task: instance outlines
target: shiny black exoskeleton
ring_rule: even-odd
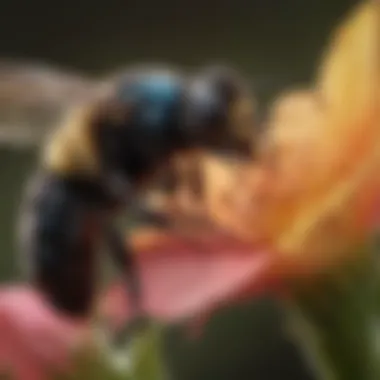
[[[135,311],[139,311],[140,291],[138,273],[133,254],[113,223],[115,216],[125,207],[131,209],[135,198],[148,183],[154,174],[171,156],[184,150],[201,147],[215,147],[227,141],[234,141],[234,129],[228,120],[228,108],[239,95],[238,88],[234,88],[234,80],[222,76],[202,75],[189,79],[165,70],[137,70],[117,79],[106,96],[102,97],[89,107],[88,116],[76,124],[75,129],[68,125],[50,141],[55,159],[48,158],[43,161],[29,188],[22,214],[22,248],[31,263],[29,274],[32,281],[58,310],[75,317],[85,317],[92,311],[96,287],[96,254],[102,241],[106,243],[109,252],[125,275],[126,286],[132,293]],[[85,147],[94,156],[86,159],[83,153]],[[95,170],[91,162],[96,162]]]
[[[200,130],[199,139],[199,145],[203,144],[207,149],[226,153],[230,152],[243,157],[251,156],[254,149],[254,138],[257,133],[257,127],[255,109],[256,105],[255,101],[246,83],[237,71],[227,67],[219,66],[213,67],[206,67],[194,76],[189,86],[189,91],[192,95],[187,110],[189,120],[193,130]]]

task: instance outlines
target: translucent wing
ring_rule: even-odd
[[[46,132],[69,105],[89,95],[95,82],[80,75],[63,71],[41,64],[34,64],[6,61],[0,61],[0,143],[25,144],[34,144],[39,142]]]

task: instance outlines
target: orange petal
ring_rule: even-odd
[[[326,55],[317,82],[308,90],[289,93],[276,104],[265,140],[256,159],[246,166],[234,167],[225,162],[210,162],[204,165],[204,177],[209,179],[208,190],[212,218],[254,245],[266,240],[279,253],[276,269],[293,277],[299,269],[306,274],[313,274],[317,271],[324,271],[347,260],[347,252],[353,250],[353,246],[362,244],[369,236],[378,219],[372,212],[379,206],[380,186],[380,108],[379,84],[380,78],[379,52],[380,42],[380,2],[363,1],[338,29]]]
[[[86,330],[82,324],[77,324],[58,315],[46,305],[38,293],[25,286],[3,287],[0,292],[0,371],[10,372],[15,380],[38,380],[49,379],[50,372],[67,370],[70,363],[68,359],[72,348],[78,343],[84,339]]]
[[[222,303],[232,300],[249,286],[253,295],[255,291],[265,291],[267,280],[266,273],[270,265],[270,257],[265,250],[259,250],[253,251],[251,247],[220,233],[211,233],[198,239],[190,239],[179,235],[157,231],[155,235],[151,232],[143,232],[135,236],[135,248],[138,252],[137,258],[140,266],[140,273],[143,289],[143,306],[149,315],[166,322],[170,322],[207,313]],[[105,313],[112,318],[116,324],[122,323],[130,317],[130,311],[125,286],[119,282],[111,287],[105,295],[102,306]]]

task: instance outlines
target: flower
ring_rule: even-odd
[[[231,237],[217,232],[211,233],[207,231],[203,236],[190,234],[186,235],[163,231],[142,229],[134,234],[133,246],[139,253],[137,257],[143,289],[143,306],[146,311],[157,319],[166,322],[173,322],[196,316],[208,314],[221,300],[233,299],[243,295],[243,291],[253,286],[258,282],[265,287],[263,280],[269,284],[268,278],[259,279],[265,272],[268,267],[267,252],[257,250],[253,256],[251,247]],[[101,306],[103,315],[107,316],[117,325],[124,323],[130,312],[125,283],[118,282],[107,290]]]
[[[213,220],[213,229],[200,221],[193,223],[190,234],[188,225],[151,238],[149,247],[136,244],[145,294],[144,305],[151,315],[168,320],[176,319],[203,313],[250,290],[253,294],[266,289],[266,284],[294,278],[312,279],[358,257],[350,252],[367,240],[377,222],[380,188],[379,176],[380,158],[379,55],[380,3],[370,0],[360,4],[338,29],[324,57],[315,81],[308,89],[289,92],[276,102],[269,119],[267,132],[261,142],[257,157],[245,163],[237,163],[204,154],[200,173],[204,186],[203,219]],[[115,286],[105,297],[116,304],[120,315],[126,317],[129,313],[119,286]]]
[[[38,380],[49,379],[52,372],[69,370],[70,366],[70,353],[77,345],[83,343],[87,338],[87,330],[83,324],[73,322],[58,315],[46,304],[38,293],[27,287],[21,286],[15,286],[3,287],[0,291],[0,330],[1,334],[0,347],[0,374],[10,375],[13,380]]]
[[[307,275],[311,271],[325,271],[334,264],[340,264],[347,260],[347,251],[366,240],[373,226],[368,223],[368,216],[378,201],[379,187],[378,171],[380,162],[379,95],[378,91],[379,75],[379,59],[377,55],[379,40],[378,30],[380,13],[378,2],[368,1],[360,4],[338,29],[323,61],[314,86],[315,104],[314,111],[299,113],[300,123],[294,122],[288,127],[292,153],[286,151],[278,152],[286,142],[275,135],[282,123],[272,128],[274,151],[266,154],[276,154],[278,166],[275,174],[270,175],[271,193],[267,195],[269,207],[261,211],[267,218],[264,224],[260,215],[254,216],[247,225],[256,227],[260,224],[268,231],[269,237],[284,260],[280,260],[279,269],[286,264],[307,267]],[[300,135],[298,126],[303,124],[308,133],[300,140],[301,144],[297,145],[291,142],[293,129]],[[285,171],[282,164],[293,155],[294,159]],[[284,193],[281,187],[284,183],[288,191]],[[265,152],[261,161],[267,161]],[[295,115],[298,108],[294,107]]]
[[[254,245],[266,242],[277,255],[275,269],[282,276],[291,276],[326,270],[347,260],[347,251],[366,240],[373,229],[374,218],[379,198],[380,130],[378,126],[379,116],[379,60],[378,56],[379,36],[378,32],[380,12],[378,1],[362,2],[339,28],[325,56],[315,82],[308,90],[289,92],[276,103],[269,122],[267,135],[256,160],[238,172],[234,168],[229,187],[218,191],[224,199],[228,199],[231,224],[237,234]],[[215,163],[208,172],[215,170]]]

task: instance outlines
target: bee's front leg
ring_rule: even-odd
[[[107,240],[110,251],[114,261],[119,268],[121,268],[124,278],[126,287],[127,295],[131,302],[132,314],[133,315],[132,322],[127,326],[127,330],[123,333],[127,333],[144,328],[147,324],[148,321],[143,310],[142,299],[142,292],[140,279],[138,269],[133,250],[125,241],[122,236],[115,227],[112,226],[107,229]]]

